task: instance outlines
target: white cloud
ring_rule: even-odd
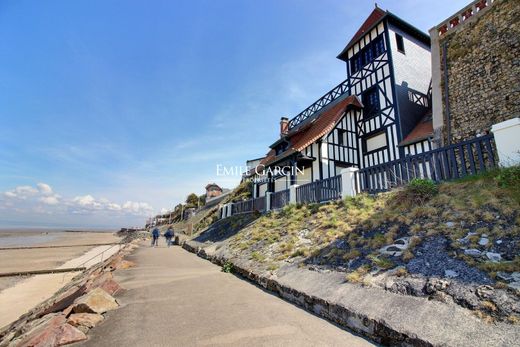
[[[19,186],[10,191],[4,192],[4,196],[11,198],[27,199],[29,197],[36,195],[39,191],[35,188],[31,186]]]
[[[51,195],[53,196],[49,196],[41,197],[40,200],[42,202],[45,204],[50,205],[57,205],[59,202],[59,196],[57,195]]]
[[[39,183],[38,182],[37,187],[39,191],[39,192],[45,195],[49,195],[53,194],[53,190],[52,189],[48,184],[43,183]]]
[[[152,206],[145,202],[126,201],[123,205],[105,198],[95,198],[92,194],[81,195],[71,198],[65,198],[55,193],[51,187],[45,183],[38,183],[35,187],[31,186],[19,186],[3,193],[3,198],[0,194],[0,207],[4,210],[11,210],[20,213],[54,214],[58,213],[76,215],[103,214],[107,216],[126,216],[130,215],[137,216],[145,216],[150,214],[153,210]]]

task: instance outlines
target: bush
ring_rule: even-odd
[[[421,204],[425,202],[430,199],[438,193],[438,187],[433,180],[425,179],[416,179],[411,180],[405,190],[407,196],[412,202],[416,203]]]
[[[497,185],[501,188],[507,189],[511,195],[516,201],[516,202],[520,203],[520,166],[512,166],[514,167],[504,168],[500,169],[498,173],[495,178]]]
[[[231,262],[227,261],[222,265],[222,272],[229,273],[233,272],[233,264]]]

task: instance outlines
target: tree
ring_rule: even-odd
[[[192,193],[188,195],[186,199],[186,203],[188,206],[189,207],[197,207],[198,205],[198,196],[194,193]]]
[[[206,202],[206,194],[202,194],[204,195],[199,196],[199,206],[204,206]]]

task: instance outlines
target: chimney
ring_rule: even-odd
[[[289,122],[288,118],[284,117],[281,117],[280,124],[280,136],[282,137],[286,135],[287,135],[289,128]]]

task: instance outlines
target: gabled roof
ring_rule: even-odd
[[[299,128],[296,132],[289,133],[285,140],[289,142],[290,146],[287,150],[276,156],[276,152],[273,148],[268,152],[265,158],[260,162],[259,166],[267,166],[291,155],[292,154],[303,151],[306,147],[310,145],[333,130],[336,125],[342,118],[346,110],[350,107],[362,108],[363,105],[356,95],[351,95],[336,104],[326,110],[318,117],[314,119],[304,126]]]
[[[430,36],[388,11],[383,10],[376,6],[376,7],[364,22],[342,51],[337,57],[339,60],[347,61],[347,51],[367,33],[380,23],[382,20],[387,19],[395,25],[405,31],[412,34],[420,41],[430,46]]]
[[[405,137],[406,138],[397,145],[403,146],[415,143],[426,139],[433,136],[433,132],[432,113],[430,109],[423,117],[410,133]]]

